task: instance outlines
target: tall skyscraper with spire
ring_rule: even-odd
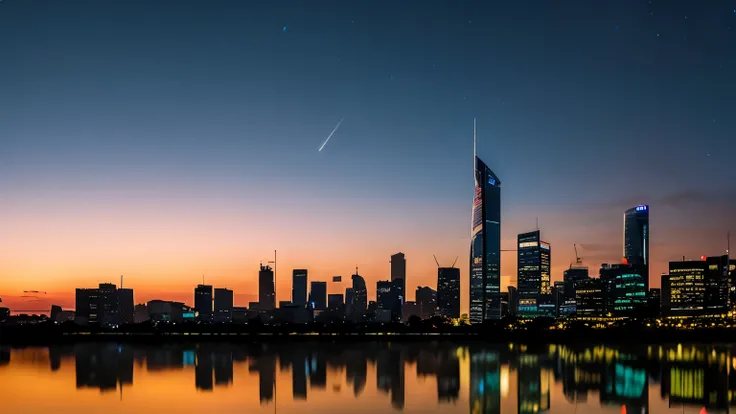
[[[470,311],[469,317],[471,323],[481,323],[487,319],[501,319],[500,290],[500,265],[501,247],[500,220],[501,211],[500,190],[501,182],[491,169],[476,155],[476,124],[474,118],[474,152],[473,156],[474,166],[475,191],[473,203],[471,227],[470,268]]]

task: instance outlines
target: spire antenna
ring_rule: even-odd
[[[473,165],[475,169],[475,158],[477,154],[477,143],[476,124],[476,118],[474,118],[473,129]]]

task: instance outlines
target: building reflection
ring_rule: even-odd
[[[618,346],[547,346],[532,349],[522,345],[492,346],[478,345],[460,346],[449,343],[375,343],[362,344],[303,343],[298,347],[278,343],[250,345],[207,343],[185,345],[137,346],[122,344],[79,344],[71,346],[53,346],[48,349],[48,363],[51,371],[59,371],[66,364],[74,364],[77,388],[93,388],[103,392],[119,390],[134,383],[134,370],[192,372],[194,389],[204,392],[216,392],[218,388],[232,386],[244,372],[258,379],[259,401],[265,405],[281,400],[306,401],[311,391],[326,390],[329,381],[332,392],[347,392],[359,397],[365,390],[369,375],[375,375],[376,389],[385,396],[395,410],[404,410],[406,402],[405,397],[416,384],[406,384],[406,370],[416,370],[416,377],[423,383],[427,378],[436,381],[436,404],[455,404],[461,396],[461,387],[467,388],[468,412],[472,414],[501,414],[515,405],[519,414],[547,413],[551,411],[551,390],[556,382],[565,398],[553,400],[568,406],[594,404],[589,399],[594,396],[602,407],[617,407],[622,412],[642,414],[650,413],[650,398],[663,399],[671,407],[690,411],[727,412],[736,401],[736,356],[729,347],[710,345]],[[38,352],[11,357],[13,350],[0,347],[0,365],[31,358],[37,362]],[[277,395],[276,378],[291,376],[291,390]],[[650,383],[659,385],[659,396],[649,396]],[[511,393],[509,381],[515,376],[516,389]],[[239,363],[247,370],[234,369]]]

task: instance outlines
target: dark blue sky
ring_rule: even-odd
[[[72,212],[83,229],[90,218],[141,208],[126,224],[144,227],[176,211],[191,221],[259,213],[263,231],[274,233],[269,246],[297,237],[311,238],[316,227],[334,226],[320,248],[327,251],[349,239],[367,238],[373,245],[356,245],[350,261],[382,261],[394,250],[412,251],[420,271],[432,271],[431,253],[467,257],[472,195],[472,119],[478,118],[479,154],[503,181],[503,239],[510,249],[518,233],[534,228],[537,215],[544,235],[560,252],[553,256],[554,281],[573,256],[571,243],[588,244],[590,262],[620,259],[622,211],[641,202],[652,205],[654,275],[674,257],[722,253],[728,228],[736,230],[736,77],[736,1],[290,1],[57,1],[3,0],[0,6],[0,195],[5,201],[0,210],[12,223],[4,229],[13,239],[25,239],[24,260],[33,261],[32,246],[49,235],[28,236],[25,219],[41,222]],[[316,150],[342,117],[344,122],[321,153]],[[515,274],[515,256],[503,260],[503,274]],[[80,238],[83,247],[84,234],[58,232],[55,238]],[[22,277],[17,262],[4,270],[12,277]],[[229,242],[225,225],[216,244]],[[447,244],[429,244],[418,239],[444,239]]]

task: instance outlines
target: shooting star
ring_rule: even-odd
[[[324,142],[319,149],[318,152],[321,152],[329,140],[337,130],[344,119],[344,116],[338,123],[336,126],[328,136]]]

